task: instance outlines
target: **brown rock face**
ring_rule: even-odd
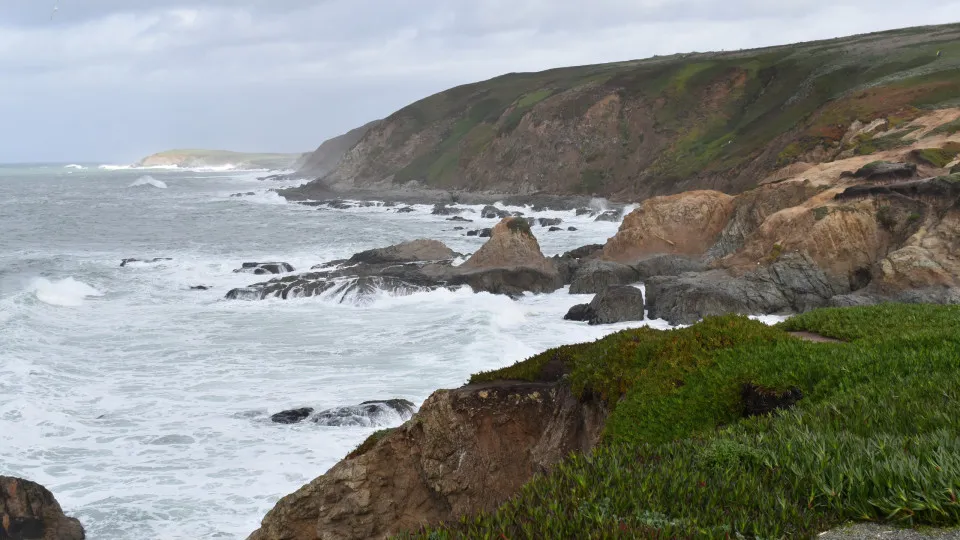
[[[463,269],[477,270],[481,269],[523,267],[536,269],[548,273],[555,273],[556,269],[551,261],[543,256],[538,241],[532,233],[528,222],[521,218],[510,217],[503,220],[492,229],[490,240],[467,261],[462,265]]]
[[[496,383],[435,392],[423,405],[414,418],[374,444],[367,452],[346,458],[321,477],[279,501],[248,540],[339,540],[385,538],[390,534],[496,507],[519,489],[535,473],[551,467],[571,451],[587,451],[597,442],[606,412],[598,405],[579,403],[565,387],[547,383]]]
[[[16,478],[0,476],[0,539],[21,540],[85,540],[85,534],[78,520],[66,517],[57,501],[48,490],[36,483]]]
[[[610,239],[604,247],[603,259],[629,264],[649,255],[662,254],[702,255],[714,244],[727,224],[734,209],[734,197],[715,191],[693,191],[676,195],[652,198],[647,200],[625,218],[616,236]]]
[[[913,236],[909,238],[903,247],[891,253],[887,257],[880,261],[877,285],[884,288],[899,290],[941,286],[960,287],[960,208],[954,206],[940,215],[931,212],[926,221]]]

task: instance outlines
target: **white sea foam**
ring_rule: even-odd
[[[57,306],[72,307],[81,306],[88,297],[98,297],[104,295],[100,291],[85,283],[75,280],[72,276],[55,282],[44,278],[34,278],[30,283],[30,289],[38,300],[47,304]]]
[[[151,186],[156,188],[165,189],[168,187],[166,183],[162,181],[156,179],[148,175],[146,175],[139,178],[128,186],[130,187]]]
[[[66,169],[72,169],[83,170],[87,168],[83,166],[76,164],[69,164],[64,167]]]

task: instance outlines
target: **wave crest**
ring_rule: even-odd
[[[30,289],[39,301],[55,306],[74,307],[82,305],[86,298],[103,296],[102,292],[87,284],[76,280],[72,276],[55,282],[44,278],[34,278],[30,284]]]
[[[168,187],[167,184],[148,175],[146,175],[139,178],[128,187],[133,187],[144,186],[149,185],[158,188],[165,189]]]

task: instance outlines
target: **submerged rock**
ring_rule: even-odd
[[[205,291],[210,289],[213,287],[202,285],[199,285],[195,286],[191,286],[190,289],[193,290]]]
[[[298,423],[306,419],[314,412],[314,408],[305,407],[303,408],[293,409],[284,411],[271,415],[271,422],[283,424],[293,424]]]
[[[315,413],[315,409],[306,407],[282,411],[271,416],[271,421],[282,424],[294,424],[302,422],[308,419],[317,424],[327,426],[341,426],[372,427],[389,425],[408,420],[416,411],[416,406],[410,401],[403,399],[393,399],[389,400],[366,401],[358,405],[337,407]]]
[[[595,222],[616,222],[620,221],[622,216],[622,212],[618,210],[609,210],[604,212],[603,212],[596,217]]]
[[[8,540],[85,540],[85,533],[78,519],[67,517],[51,492],[42,486],[30,481],[12,477],[0,476],[0,539]]]
[[[548,232],[552,232],[563,231],[562,227],[552,226],[548,229]]]
[[[258,262],[248,262],[242,264],[241,268],[234,270],[235,273],[251,273],[256,275],[275,274],[289,273],[295,271],[294,267],[288,263],[284,262],[268,262],[264,263]]]
[[[416,212],[416,209],[412,207],[408,206],[405,207],[397,208],[396,212],[399,213],[411,213]]]
[[[124,267],[132,263],[142,263],[149,264],[173,260],[172,258],[164,257],[159,257],[155,258],[149,259],[127,258],[123,259],[119,267]]]
[[[558,218],[539,218],[537,221],[541,227],[548,227],[560,225],[562,223],[562,219]]]
[[[450,207],[443,203],[436,203],[431,212],[434,215],[439,215],[443,216],[460,214],[464,211],[458,208]]]
[[[448,218],[447,221],[462,222],[468,222],[472,223],[474,221],[469,219],[468,219],[458,216],[453,216],[455,217]]]

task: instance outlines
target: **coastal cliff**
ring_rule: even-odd
[[[898,123],[914,118],[925,109],[954,104],[960,96],[960,51],[957,47],[960,24],[908,29],[757,50],[683,54],[619,63],[557,69],[538,73],[510,74],[435,94],[400,110],[372,126],[327,174],[312,184],[288,192],[293,199],[322,198],[330,191],[446,190],[459,192],[515,194],[593,195],[628,201],[698,189],[734,194],[753,188],[774,171],[796,162],[827,163],[848,149],[852,140],[844,139],[851,123],[867,126],[884,117]],[[883,146],[886,141],[855,141],[855,152],[868,153]]]

